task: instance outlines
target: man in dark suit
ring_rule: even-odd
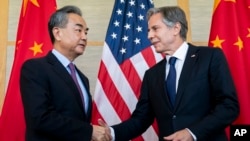
[[[21,94],[23,102],[26,124],[26,141],[79,141],[110,140],[111,137],[106,133],[105,128],[95,125],[91,125],[92,99],[89,90],[89,82],[86,76],[76,68],[72,62],[80,55],[82,55],[85,49],[87,42],[87,35],[88,29],[85,21],[82,17],[80,9],[74,6],[66,6],[56,11],[56,12],[52,15],[48,24],[48,28],[53,46],[53,50],[48,53],[45,57],[29,60],[24,63],[21,69],[21,79],[20,77]],[[70,65],[73,68],[69,68]]]
[[[186,42],[186,35],[188,28],[186,17],[183,10],[176,6],[169,7],[153,8],[148,11],[148,37],[157,52],[166,55],[164,59],[145,72],[142,84],[140,97],[138,102],[136,108],[129,119],[119,124],[112,126],[111,130],[115,140],[119,141],[123,141],[131,139],[143,133],[152,123],[155,117],[158,124],[159,134],[159,140],[188,141],[198,140],[205,141],[227,141],[224,129],[236,119],[239,113],[239,106],[233,81],[231,77],[227,62],[221,49],[217,48],[195,46]],[[172,66],[168,63],[175,59]],[[167,80],[170,75],[172,76],[172,80]]]

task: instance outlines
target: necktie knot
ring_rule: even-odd
[[[78,88],[79,92],[81,92],[81,90],[79,84],[77,80],[76,71],[75,67],[73,63],[71,63],[68,65],[70,70],[71,74],[70,73],[71,76]]]
[[[170,57],[169,62],[170,65],[174,65],[176,61],[177,58],[175,57]]]

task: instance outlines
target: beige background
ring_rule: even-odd
[[[92,94],[94,94],[94,90],[102,52],[102,44],[105,38],[106,31],[114,4],[114,0],[57,0],[57,4],[58,8],[59,8],[65,5],[77,5],[81,9],[83,13],[83,17],[85,18],[90,29],[88,36],[89,44],[84,54],[75,61],[77,65],[88,77],[90,81],[91,89]],[[189,0],[189,4],[191,25],[192,42],[206,45],[208,40],[210,30],[211,18],[213,6],[213,0]],[[7,54],[6,79],[5,83],[7,88],[8,82],[13,60],[14,50],[14,44],[15,42],[18,23],[22,0],[9,0],[8,40]],[[166,5],[177,5],[177,0],[154,0],[155,7],[165,6]]]

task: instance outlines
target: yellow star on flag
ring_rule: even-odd
[[[236,3],[236,0],[223,0],[227,2],[232,2]]]
[[[214,3],[214,7],[213,12],[214,12],[221,1],[222,0],[215,0]]]
[[[222,43],[226,40],[220,40],[218,35],[217,35],[215,40],[211,41],[211,42],[213,45],[213,47],[217,47],[222,48]]]
[[[38,7],[40,7],[39,2],[38,4],[37,0],[24,0],[23,2],[23,6],[22,10],[23,8],[22,14],[23,12],[23,17],[24,17],[26,12],[28,1],[29,1],[33,4]]]
[[[247,36],[248,37],[250,37],[250,28],[248,28],[248,32],[249,32]]]
[[[20,45],[22,42],[22,40],[18,40],[16,46],[16,50],[18,50]]]
[[[238,37],[238,41],[233,44],[237,46],[238,46],[240,52],[242,50],[243,46],[243,42],[239,36]]]
[[[37,53],[43,53],[42,49],[41,49],[43,45],[42,43],[40,44],[39,44],[35,41],[33,46],[29,48],[29,49],[33,51],[33,56],[36,56]]]

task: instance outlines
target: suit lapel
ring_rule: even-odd
[[[67,83],[67,85],[72,91],[72,95],[73,93],[76,98],[76,100],[79,105],[84,113],[85,113],[82,105],[82,103],[81,99],[80,94],[76,86],[77,85],[72,85],[73,82],[74,84],[74,82],[67,70],[65,68],[54,55],[50,52],[49,52],[47,56],[46,55],[49,64],[51,64],[53,70],[57,75],[61,77],[62,80],[66,83]],[[87,114],[83,114],[85,115]]]
[[[162,95],[161,96],[164,100],[167,105],[167,106],[171,112],[173,109],[168,96],[166,89],[166,64],[167,62],[165,57],[161,62],[159,62],[157,70],[157,73],[152,74],[155,75],[156,75],[158,76],[154,78],[160,79],[159,80],[159,83],[156,84],[159,84],[159,90],[162,91],[158,93]]]
[[[199,49],[198,48],[193,46],[194,45],[189,44],[189,48],[187,53],[183,67],[179,80],[177,93],[176,98],[175,109],[176,111],[176,107],[177,109],[180,102],[181,102],[181,98],[184,92],[185,88],[188,83],[188,82],[190,79],[191,74],[193,69],[195,66],[195,64],[198,58],[198,53]]]
[[[88,103],[89,103],[87,111],[87,115],[90,120],[90,118],[92,107],[92,103],[91,105],[92,101],[91,95],[89,89],[89,84],[86,76],[76,67],[76,71],[77,71],[84,86],[86,90],[88,97]]]

